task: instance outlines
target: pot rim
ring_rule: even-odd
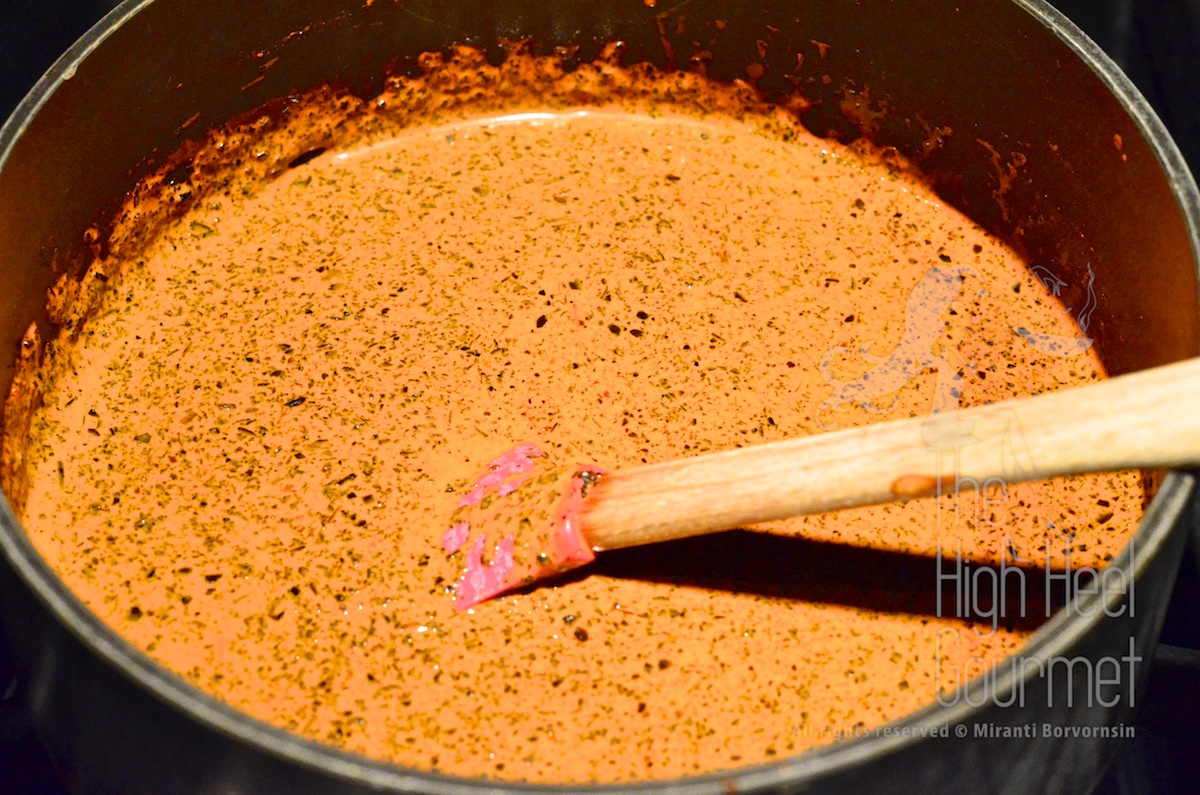
[[[928,739],[929,730],[966,723],[974,710],[966,696],[988,692],[1005,693],[1035,677],[1013,675],[1013,666],[1001,666],[988,685],[986,673],[964,685],[959,703],[944,707],[935,702],[886,725],[893,733],[874,733],[770,762],[691,777],[622,784],[551,785],[464,778],[409,769],[328,746],[270,725],[228,705],[162,667],[99,619],[64,583],[36,551],[4,495],[0,493],[0,550],[18,575],[50,612],[84,647],[152,696],[212,731],[240,741],[281,760],[388,791],[456,795],[473,793],[566,792],[582,789],[607,793],[714,793],[754,791],[821,778],[872,759],[902,752]],[[1155,112],[1117,65],[1066,17],[1043,0],[1011,0],[1058,37],[1103,81],[1144,137],[1166,175],[1186,222],[1195,267],[1200,271],[1200,192],[1179,150]],[[34,117],[59,86],[74,76],[76,68],[116,30],[155,0],[124,0],[57,59],[0,128],[0,169]],[[1186,532],[1180,520],[1194,491],[1193,474],[1179,471],[1168,473],[1130,540],[1110,565],[1132,575],[1132,584],[1177,533]],[[1124,595],[1099,592],[1075,597],[1040,627],[1014,656],[1043,663],[1063,655],[1105,617],[1107,608],[1118,606]]]

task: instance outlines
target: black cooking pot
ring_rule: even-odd
[[[501,57],[500,40],[531,39],[538,53],[566,44],[580,46],[568,63],[590,59],[612,38],[626,42],[627,62],[649,60],[666,69],[702,61],[713,78],[750,80],[771,97],[799,90],[815,104],[802,118],[813,131],[848,139],[864,133],[918,161],[946,199],[1069,285],[1081,285],[1090,264],[1101,296],[1089,330],[1109,370],[1120,373],[1193,356],[1200,341],[1197,265],[1200,255],[1200,197],[1177,151],[1147,105],[1108,59],[1062,17],[1039,0],[935,2],[695,1],[657,10],[638,0],[523,2],[519,0],[340,0],[250,6],[231,0],[129,0],[76,44],[32,91],[0,133],[0,336],[14,359],[22,333],[32,320],[44,324],[43,295],[62,267],[87,253],[86,230],[103,221],[140,177],[202,129],[296,90],[335,80],[369,95],[386,71],[414,71],[416,54],[466,41]],[[1132,544],[1112,565],[1134,575],[1130,588],[1081,596],[1041,628],[1020,654],[1029,664],[971,684],[952,707],[933,706],[877,733],[776,763],[693,779],[606,789],[662,792],[796,791],[1087,792],[1095,784],[1144,684],[1188,527],[1195,523],[1191,475],[1166,474]],[[92,616],[40,559],[5,502],[0,511],[0,614],[40,734],[73,791],[137,793],[317,793],[518,791],[521,787],[417,773],[345,754],[261,724],[208,697],[159,667]],[[1104,660],[1127,660],[1129,673],[1098,696],[1079,672]],[[1057,660],[1079,663],[1071,675],[1045,676],[1044,669]],[[1021,702],[1001,707],[1016,692]]]

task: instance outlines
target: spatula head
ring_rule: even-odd
[[[588,488],[603,472],[591,465],[558,466],[534,444],[524,442],[491,461],[488,470],[477,479],[469,492],[461,497],[450,526],[441,539],[442,547],[459,574],[454,584],[456,609],[463,610],[514,588],[522,587],[590,562],[595,557],[580,524],[581,509]]]

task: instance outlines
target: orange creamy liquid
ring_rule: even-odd
[[[1044,614],[1032,603],[1017,620],[955,619],[953,593],[935,610],[937,548],[994,564],[1015,552],[1033,582],[1071,546],[1071,566],[1099,566],[1121,546],[1140,514],[1143,494],[1134,473],[1072,478],[944,498],[780,522],[764,530],[613,553],[563,580],[456,612],[444,586],[442,539],[451,510],[487,462],[519,441],[532,441],[561,461],[590,461],[617,468],[928,412],[953,393],[964,407],[1102,377],[1093,352],[1046,353],[1013,330],[1079,337],[1071,319],[1015,256],[910,178],[800,130],[787,142],[759,120],[590,110],[412,128],[365,149],[330,150],[259,189],[206,199],[125,268],[76,340],[59,342],[44,409],[35,417],[25,521],[39,548],[86,603],[138,647],[197,686],[265,721],[366,755],[455,774],[548,782],[625,781],[700,773],[780,758],[925,707],[974,659],[994,662],[1016,651]],[[893,388],[875,395],[859,378],[897,349],[917,365],[874,371]],[[954,283],[922,282],[938,266]],[[914,293],[934,303],[905,312]]]

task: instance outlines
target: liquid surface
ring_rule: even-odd
[[[77,337],[56,342],[42,410],[34,417],[25,519],[39,549],[87,604],[133,643],[195,685],[272,724],[373,757],[455,774],[548,782],[624,781],[692,774],[777,759],[925,707],[971,659],[994,661],[1015,651],[1040,620],[1034,607],[996,628],[935,610],[937,545],[987,563],[1015,553],[1035,580],[1047,561],[1099,566],[1121,546],[1140,514],[1142,495],[1136,475],[1089,476],[937,499],[782,522],[765,529],[606,555],[576,576],[457,612],[443,580],[447,510],[493,459],[518,441],[532,441],[559,460],[623,467],[1054,389],[1103,375],[1093,351],[1056,349],[1046,341],[1080,337],[1069,316],[1014,256],[911,179],[797,128],[787,141],[761,119],[587,110],[405,129],[366,149],[330,150],[255,191],[207,197],[121,272]],[[960,440],[940,440],[949,459]]]

